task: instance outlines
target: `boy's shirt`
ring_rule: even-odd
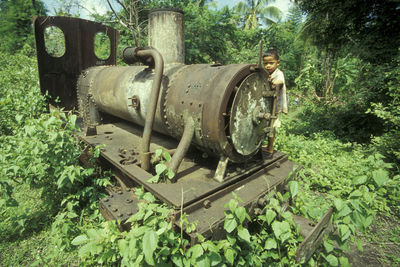
[[[284,75],[282,71],[281,72],[278,68],[271,74],[270,74],[272,82],[277,81],[282,81],[283,83],[282,89],[279,91],[277,99],[277,107],[276,112],[278,113],[282,112],[286,114],[288,113],[287,97],[286,92],[286,88]]]

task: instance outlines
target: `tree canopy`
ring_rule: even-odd
[[[20,49],[26,44],[33,46],[32,16],[37,15],[46,15],[46,10],[42,1],[38,0],[34,1],[18,0],[2,0],[0,3],[0,38],[3,42],[0,46],[0,50],[11,53],[14,53]]]
[[[397,55],[400,41],[400,33],[399,29],[400,21],[400,5],[398,1],[375,0],[353,0],[343,1],[321,0],[300,0],[296,2],[308,17],[303,28],[304,35],[312,39],[313,44],[327,49],[333,51],[337,51],[349,47],[354,54],[374,63],[388,62]]]
[[[268,25],[276,23],[281,17],[282,13],[277,7],[270,5],[276,0],[248,0],[244,1],[240,1],[234,8],[234,9],[238,14],[240,18],[240,23],[245,30],[251,29],[255,29],[264,24],[264,25],[268,26]]]

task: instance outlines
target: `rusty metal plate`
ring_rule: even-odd
[[[132,154],[137,151],[141,140],[142,128],[128,123],[106,124],[97,126],[97,135],[81,137],[84,141],[91,145],[105,144],[105,148],[101,153],[102,157],[121,174],[132,180],[139,185],[143,185],[146,190],[152,192],[155,196],[169,205],[176,208],[189,205],[231,184],[241,181],[245,177],[272,164],[286,155],[278,152],[273,159],[266,161],[259,160],[247,163],[247,165],[241,164],[241,168],[233,164],[227,167],[227,180],[221,183],[218,182],[213,179],[218,160],[213,158],[203,159],[198,151],[194,151],[186,156],[179,168],[176,175],[177,179],[177,183],[162,183],[154,184],[146,182],[152,177],[152,174],[143,170],[133,161],[129,164],[125,163],[126,155],[121,152],[125,150]],[[149,150],[154,152],[157,148],[171,149],[176,148],[177,142],[160,134],[154,133],[152,136],[152,142]]]
[[[108,220],[119,220],[124,221],[128,219],[132,215],[138,212],[138,205],[137,205],[139,201],[136,196],[132,190],[128,188],[127,190],[120,189],[100,201],[100,210],[104,217]]]
[[[230,133],[234,147],[239,154],[246,156],[251,155],[257,152],[262,142],[266,136],[264,129],[268,124],[268,120],[263,117],[264,114],[272,113],[272,98],[267,98],[263,97],[263,93],[268,90],[268,84],[266,79],[259,71],[250,75],[244,79],[239,88],[234,99],[231,112],[230,125]]]
[[[243,201],[239,204],[245,207],[248,213],[252,216],[254,209],[258,207],[257,203],[259,199],[287,181],[288,176],[296,174],[293,170],[297,167],[293,162],[289,161],[286,156],[280,158],[273,164],[271,164],[260,170],[248,176],[234,184],[230,185],[215,193],[183,209],[190,223],[197,222],[196,231],[201,234],[206,238],[215,239],[221,238],[226,233],[223,229],[225,215],[224,211],[228,208],[224,206],[230,199],[234,198],[233,193]],[[197,243],[196,234],[191,236],[191,243]],[[178,219],[177,224],[180,224]]]
[[[94,22],[78,18],[50,16],[44,17],[34,17],[33,21],[36,45],[41,91],[44,95],[47,91],[50,97],[49,103],[55,106],[64,107],[65,109],[70,110],[77,107],[76,85],[77,79],[82,70],[92,66],[107,65],[115,65],[117,56],[117,44],[119,36],[119,32],[113,28]],[[46,52],[46,47],[44,35],[45,29],[52,26],[59,28],[64,35],[65,45],[65,53],[59,57],[53,57]],[[94,41],[95,35],[100,32],[106,34],[110,40],[110,56],[104,60],[100,59],[95,55],[94,46]]]

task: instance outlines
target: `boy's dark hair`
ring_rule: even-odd
[[[265,51],[263,55],[263,57],[269,56],[273,57],[277,60],[279,60],[279,54],[278,50],[274,49],[269,49]]]

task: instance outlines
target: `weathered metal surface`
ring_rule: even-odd
[[[87,128],[87,132],[96,125],[100,123],[102,119],[100,114],[95,103],[93,95],[93,86],[94,80],[96,76],[96,72],[90,71],[90,69],[84,71],[78,80],[77,83],[78,90],[77,95],[77,99],[80,115],[83,119],[84,124]],[[99,70],[106,68],[106,66],[102,66],[97,68]]]
[[[155,49],[145,49],[137,51],[137,56],[141,58],[150,57],[153,59],[155,67],[154,68],[154,80],[153,78],[149,99],[146,105],[149,109],[147,113],[146,112],[145,123],[141,143],[141,151],[140,158],[141,166],[144,170],[148,170],[150,167],[150,159],[148,154],[150,145],[151,134],[153,127],[157,106],[158,99],[160,94],[160,90],[164,67],[164,63],[162,55]]]
[[[303,217],[297,216],[293,216],[296,223],[300,228],[300,232],[305,238],[298,248],[296,254],[296,260],[299,262],[307,262],[314,252],[316,248],[320,245],[324,237],[324,234],[327,234],[330,230],[329,231],[330,225],[330,219],[333,213],[333,208],[331,207],[314,227],[312,222]]]
[[[103,112],[135,123],[144,127],[146,115],[150,111],[148,106],[152,84],[156,74],[150,69],[145,66],[116,66],[114,67],[93,67],[85,71],[80,77],[78,83],[78,96],[89,97],[85,93],[90,86],[90,97],[94,105],[87,110],[79,110],[84,113],[90,113]],[[157,102],[160,103],[161,99],[165,93],[165,88],[171,74],[169,74],[177,68],[165,66],[163,80],[162,80],[160,97]],[[158,104],[153,127],[155,131],[166,133],[166,127],[162,120]],[[141,103],[139,106],[132,106],[132,97],[136,102]]]
[[[116,191],[100,201],[100,210],[104,217],[108,220],[119,220],[124,221],[137,212],[138,212],[138,208],[137,204],[139,201],[132,190],[128,188],[129,189],[123,189],[121,188]]]
[[[107,65],[115,65],[117,56],[116,49],[119,36],[119,32],[116,30],[98,23],[82,19],[67,17],[55,17],[48,16],[44,17],[34,17],[33,21],[38,62],[39,75],[41,90],[44,95],[48,91],[50,97],[49,102],[53,105],[63,107],[68,110],[77,108],[76,86],[77,78],[82,70],[86,69],[92,66]],[[46,52],[46,46],[44,36],[45,29],[51,26],[58,27],[63,32],[65,41],[65,53],[60,57],[53,57]],[[105,33],[110,38],[110,55],[106,60],[102,60],[96,57],[94,49],[94,39],[97,32]],[[59,102],[55,101],[59,98]]]
[[[190,223],[197,222],[196,231],[208,239],[218,239],[222,237],[226,234],[223,228],[225,217],[224,211],[226,210],[225,204],[229,202],[233,197],[232,193],[234,193],[243,201],[239,204],[245,207],[250,216],[253,217],[255,210],[258,206],[258,200],[285,182],[289,175],[295,175],[293,171],[295,167],[294,162],[288,161],[287,156],[283,156],[254,173],[249,175],[245,175],[237,182],[227,186],[212,194],[183,209]],[[197,235],[195,233],[190,235],[192,244],[197,243]],[[279,162],[281,168],[276,168],[275,164]],[[177,219],[177,225],[180,223]],[[179,214],[176,215],[179,219]]]
[[[194,122],[192,118],[188,118],[186,122],[182,137],[174,154],[169,165],[170,168],[173,173],[177,173],[179,167],[182,162],[183,159],[190,146],[194,133]],[[178,177],[174,177],[173,182],[176,182],[177,178]]]
[[[256,72],[246,77],[241,84],[238,89],[232,105],[230,124],[230,133],[233,144],[237,152],[245,156],[252,155],[257,152],[266,135],[264,129],[269,123],[269,121],[265,115],[272,113],[272,98],[263,97],[263,93],[269,90],[268,82],[260,72]]]
[[[245,145],[252,149],[251,153],[240,153],[242,144],[231,142],[230,133],[241,133],[245,130],[250,131],[252,129],[241,129],[242,124],[230,131],[229,126],[229,121],[231,109],[235,111],[235,115],[239,114],[238,109],[247,114],[244,110],[247,106],[248,96],[238,97],[234,103],[236,93],[235,88],[241,86],[243,80],[250,76],[253,91],[258,92],[250,94],[262,112],[271,107],[263,104],[266,100],[262,93],[263,88],[268,87],[268,83],[263,82],[267,77],[266,71],[261,71],[252,74],[251,69],[254,65],[246,64],[223,66],[216,66],[201,64],[197,65],[167,65],[162,80],[162,86],[154,122],[154,130],[172,136],[179,141],[184,131],[184,126],[190,117],[194,122],[194,135],[192,143],[202,150],[219,158],[222,154],[233,162],[242,162],[248,160],[257,150],[260,145],[260,140],[266,137],[260,125],[254,133],[254,140],[244,140],[254,142],[250,145]],[[154,74],[150,69],[143,67],[97,67],[88,69],[85,73],[80,76],[78,84],[78,95],[83,95],[94,101],[92,107],[99,111],[130,121],[143,126],[145,116],[150,112],[148,106],[143,104],[138,107],[132,107],[132,97],[135,96],[135,101],[142,103],[148,103]],[[96,114],[99,112],[83,110],[83,114]],[[237,116],[235,120],[247,120],[244,116]],[[85,94],[89,86],[91,93]],[[263,86],[255,91],[253,87]],[[91,100],[87,100],[90,106]]]
[[[141,132],[141,128],[130,124],[121,122],[113,124],[105,124],[97,126],[97,135],[81,137],[84,141],[91,145],[105,144],[105,150],[101,152],[102,156],[109,164],[121,176],[123,175],[132,180],[137,184],[143,185],[146,190],[151,192],[157,197],[172,207],[179,209],[197,201],[208,195],[213,193],[229,185],[237,182],[247,176],[264,168],[285,157],[283,153],[275,153],[274,158],[270,160],[264,161],[259,157],[252,160],[245,164],[229,164],[226,173],[226,179],[221,183],[213,179],[215,173],[215,169],[218,162],[209,158],[204,160],[198,152],[199,151],[190,152],[186,155],[179,168],[176,174],[177,178],[177,183],[164,183],[152,184],[147,182],[152,176],[152,174],[141,169],[136,163],[125,165],[125,155],[121,155],[121,149],[127,151],[131,154],[139,150],[138,146],[140,141]],[[152,142],[149,151],[154,152],[157,148],[169,149],[177,147],[177,142],[164,136],[155,133],[152,137]],[[183,203],[182,200],[182,189],[183,191]]]
[[[226,171],[228,164],[228,158],[222,156],[219,161],[215,172],[214,179],[219,182],[223,182],[225,178]]]
[[[229,137],[229,118],[233,100],[235,96],[235,89],[251,72],[252,65],[248,64],[243,64],[223,66],[203,65],[190,65],[180,69],[172,76],[166,94],[166,98],[162,108],[162,113],[165,117],[169,135],[176,138],[180,138],[185,122],[185,117],[190,116],[195,120],[195,134],[193,143],[202,150],[219,158],[221,155],[228,157],[231,162],[242,162],[248,160],[249,156],[242,155],[237,152]],[[261,75],[268,76],[264,71],[260,71]]]
[[[184,16],[182,11],[174,9],[154,9],[149,14],[149,46],[157,49],[163,56],[166,64],[175,63],[179,63],[183,64],[185,59],[184,46]]]

